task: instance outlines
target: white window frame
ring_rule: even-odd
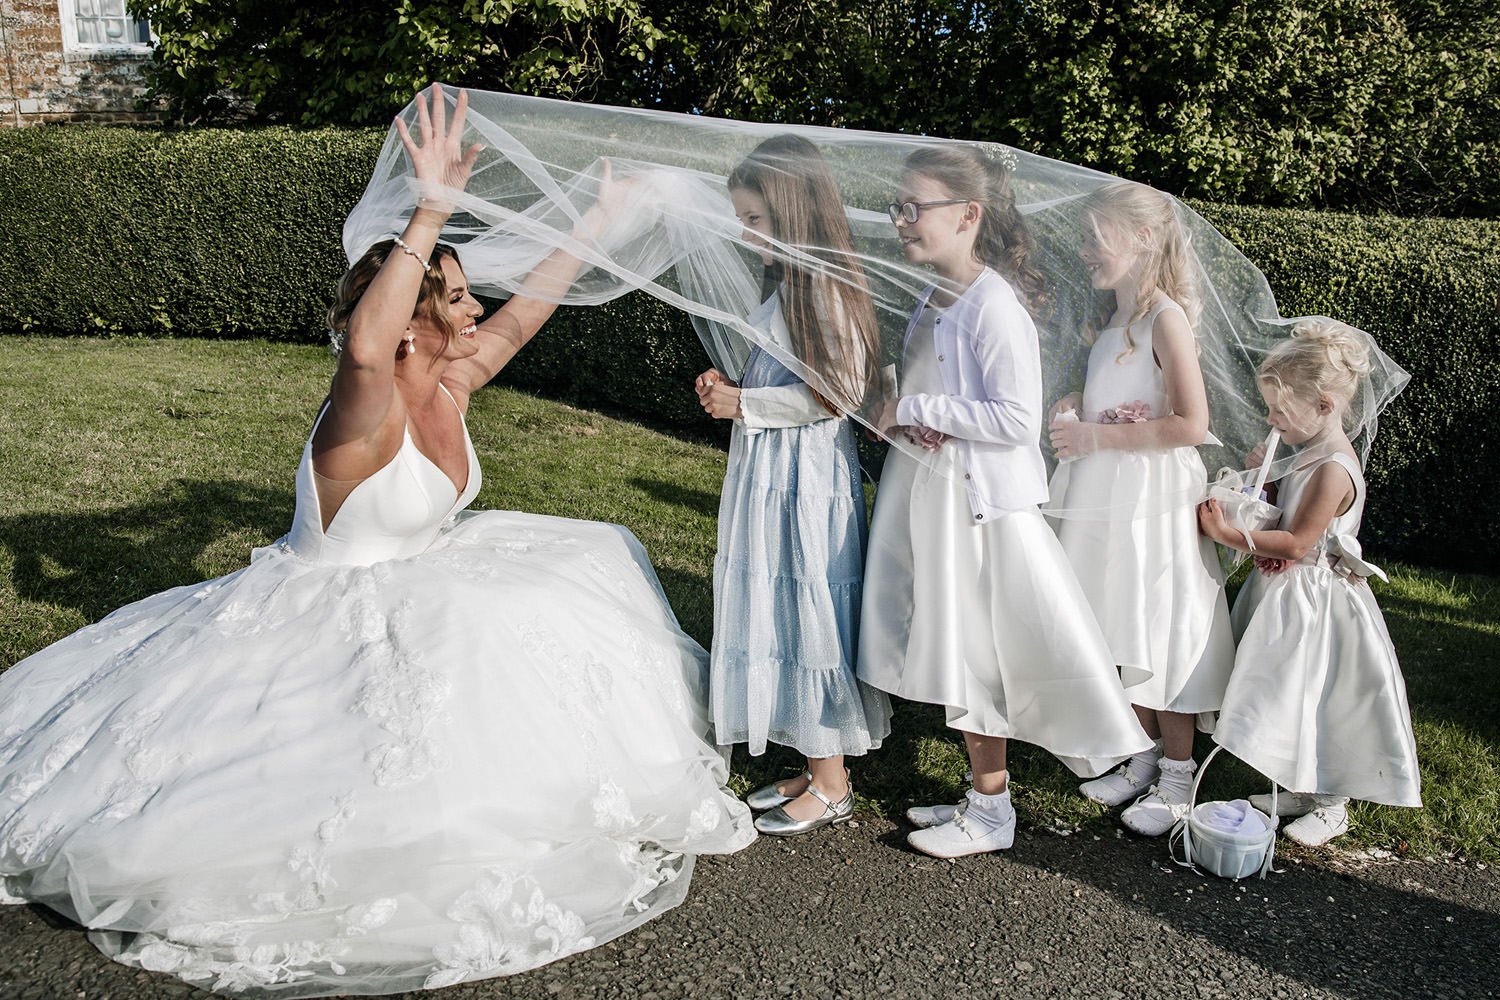
[[[78,15],[75,0],[58,0],[58,5],[65,53],[83,55],[106,54],[118,54],[147,55],[152,49],[155,41],[155,35],[150,33],[151,41],[146,43],[134,42],[115,44],[84,43],[79,40],[77,19]]]

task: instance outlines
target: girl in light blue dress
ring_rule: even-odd
[[[809,760],[802,775],[761,788],[746,799],[752,808],[764,811],[755,824],[765,834],[794,835],[850,819],[854,800],[843,758],[876,748],[890,729],[887,696],[857,680],[854,668],[866,533],[865,510],[853,429],[843,415],[858,408],[870,393],[878,348],[876,323],[837,188],[817,147],[797,136],[785,135],[764,141],[732,172],[727,183],[736,213],[767,266],[767,297],[747,320],[761,333],[737,385],[712,368],[696,379],[700,403],[711,416],[735,421],[721,501],[714,577],[715,621],[711,652],[711,702],[719,745],[747,742],[752,755],[764,754],[768,741],[794,748]],[[814,254],[856,278],[839,282],[777,263],[778,246]],[[825,393],[813,390],[777,358],[820,372]]]

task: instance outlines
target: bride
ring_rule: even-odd
[[[480,469],[463,420],[471,398],[543,324],[581,265],[560,250],[543,261],[504,308],[483,322],[455,251],[436,243],[452,206],[426,197],[399,238],[374,245],[344,277],[330,318],[343,342],[336,375],[296,472],[296,511],[290,532],[237,573],[139,600],[0,674],[0,899],[42,903],[83,924],[111,958],[223,992],[294,997],[395,992],[519,972],[610,940],[682,901],[695,854],[737,851],[754,837],[745,807],[725,791],[726,765],[705,739],[704,652],[678,628],[640,543],[621,526],[499,511],[463,513],[480,487]],[[418,136],[397,125],[418,179],[431,190],[464,188],[478,148],[460,149],[466,94],[447,125],[440,90],[420,101]],[[624,195],[606,176],[598,203],[584,217],[579,238],[597,237]]]

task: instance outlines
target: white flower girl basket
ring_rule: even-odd
[[[1279,432],[1272,430],[1265,441],[1265,455],[1253,482],[1246,482],[1243,473],[1226,467],[1221,469],[1215,482],[1209,489],[1209,497],[1219,502],[1230,525],[1241,532],[1252,553],[1255,548],[1250,533],[1275,527],[1280,522],[1281,510],[1264,499],[1264,488],[1279,440]]]
[[[1197,803],[1198,789],[1208,765],[1223,747],[1215,747],[1199,768],[1193,784],[1188,813],[1172,830],[1168,842],[1169,852],[1176,863],[1182,866],[1206,870],[1217,876],[1236,880],[1252,875],[1264,879],[1272,867],[1275,852],[1277,787],[1272,781],[1270,816],[1256,809],[1245,799]],[[1182,860],[1177,859],[1176,845],[1179,840],[1182,845]]]

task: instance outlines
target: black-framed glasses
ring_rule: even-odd
[[[947,199],[938,201],[893,203],[888,204],[887,210],[893,224],[904,220],[907,224],[915,224],[919,219],[921,212],[929,208],[957,204],[966,204],[971,199]]]

